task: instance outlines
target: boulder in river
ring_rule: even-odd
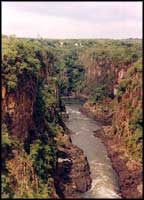
[[[70,143],[64,147],[62,147],[58,148],[58,153],[60,157],[59,158],[57,163],[56,176],[56,184],[57,192],[61,198],[79,198],[81,193],[85,192],[90,189],[91,185],[90,170],[88,162],[86,157],[81,149],[76,146]]]

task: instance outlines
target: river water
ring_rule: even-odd
[[[92,182],[92,186],[90,190],[85,193],[82,194],[82,198],[121,198],[118,194],[118,179],[117,175],[112,167],[111,162],[107,154],[107,152],[106,148],[99,138],[93,136],[95,130],[99,129],[99,127],[97,123],[93,120],[87,117],[79,111],[79,109],[81,105],[80,104],[76,104],[72,103],[74,104],[66,104],[66,110],[69,116],[69,118],[66,122],[67,127],[75,133],[71,135],[72,143],[76,145],[82,149],[87,157],[90,167]]]

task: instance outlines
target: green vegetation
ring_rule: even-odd
[[[35,170],[39,177],[46,183],[47,183],[48,179],[52,173],[55,168],[54,164],[55,160],[53,160],[55,157],[55,151],[56,151],[54,146],[53,144],[49,145],[47,141],[47,144],[44,144],[43,141],[39,140],[35,140],[33,144],[31,144],[30,151],[30,157],[33,164]]]
[[[38,72],[41,67],[46,67],[47,59],[53,59],[52,55],[48,50],[46,46],[44,48],[41,43],[42,42],[36,41],[32,41],[28,39],[18,39],[14,37],[10,37],[4,36],[2,38],[2,81],[3,83],[6,87],[8,91],[15,90],[16,90],[18,83],[18,79],[20,75],[25,74],[26,74],[25,79],[29,78],[32,76],[38,77]]]
[[[128,87],[132,82],[133,81],[129,78],[126,78],[122,79],[118,86],[117,97],[122,96],[125,92]]]
[[[118,102],[115,109],[117,109],[120,105],[122,110],[123,108],[126,116],[126,120],[128,120],[128,127],[122,127],[124,128],[121,133],[125,140],[125,146],[127,147],[132,158],[136,160],[141,162],[142,160],[142,144],[143,132],[142,134],[143,129],[143,125],[142,106],[142,95],[141,97],[142,91],[142,68],[141,57],[137,62],[133,63],[132,67],[129,68],[125,76],[120,82],[118,86],[118,88],[117,97],[121,97],[121,99],[119,103]],[[113,126],[115,133],[118,134],[121,127],[122,119],[117,119],[117,121],[114,121]],[[117,126],[115,124],[116,122]],[[120,123],[120,125],[117,124]]]
[[[55,167],[55,163],[56,151],[54,143],[50,144],[47,139],[45,142],[42,139],[36,140],[31,144],[30,153],[26,153],[24,145],[19,139],[15,137],[11,137],[6,130],[6,126],[3,122],[2,143],[2,155],[3,159],[2,170],[2,198],[42,198],[40,197],[46,198],[50,197],[52,191],[51,184],[51,180],[52,182],[51,176]],[[15,181],[15,187],[12,186]]]
[[[18,87],[22,88],[26,81],[33,79],[37,85],[38,90],[37,91],[36,100],[34,106],[34,111],[33,115],[35,123],[35,129],[28,133],[28,137],[23,140],[12,135],[10,122],[7,118],[8,114],[3,115],[2,132],[2,150],[3,154],[2,175],[2,198],[49,198],[53,192],[54,186],[53,174],[56,166],[56,145],[54,139],[53,139],[57,132],[56,129],[56,124],[61,123],[60,115],[57,112],[59,106],[56,91],[57,78],[54,76],[55,70],[52,66],[54,58],[47,46],[43,46],[43,41],[34,41],[27,39],[20,39],[13,37],[4,37],[2,39],[2,84],[6,89],[7,96],[14,93]],[[42,71],[45,73],[43,77]],[[46,80],[44,84],[44,79]],[[34,134],[34,138],[32,138]]]
[[[142,125],[143,121],[142,118],[143,120],[142,115],[142,110],[138,108],[135,108],[133,111],[131,119],[129,123],[129,126],[130,130],[135,131],[136,129],[140,129],[142,132]]]
[[[107,95],[107,91],[108,89],[107,85],[99,85],[101,84],[94,86],[94,88],[92,88],[90,99],[91,102],[94,103],[100,101],[102,101]]]
[[[55,76],[57,78],[57,82],[59,86],[61,95],[68,95],[74,93],[87,94],[93,102],[102,99],[105,95],[113,97],[113,89],[112,85],[116,75],[114,71],[110,70],[109,66],[114,65],[115,69],[120,67],[122,64],[128,65],[135,62],[135,67],[128,69],[129,73],[133,73],[137,70],[138,71],[142,71],[141,63],[142,63],[141,55],[142,51],[142,44],[141,40],[137,39],[111,40],[113,39],[70,39],[60,40],[38,39],[19,39],[12,37],[3,36],[3,68],[2,66],[3,71],[9,70],[9,61],[13,67],[10,68],[11,72],[9,73],[12,75],[7,77],[5,73],[3,80],[6,83],[9,90],[14,90],[18,84],[17,79],[18,74],[28,71],[28,75],[32,74],[35,75],[39,68],[46,66],[47,60],[54,60]],[[90,81],[88,86],[86,79],[87,70],[91,69],[92,71],[95,66],[95,63],[98,63],[102,69],[101,80]],[[128,84],[131,84],[126,80],[122,80],[119,86],[118,91],[118,96],[121,96],[124,92]],[[53,104],[54,100],[51,89],[49,87],[49,102],[47,103]],[[105,85],[107,85],[106,92],[107,90],[107,95],[105,92]],[[54,59],[53,54],[55,57]]]
[[[141,40],[130,39],[126,40],[95,39],[65,40],[21,39],[14,37],[2,36],[2,84],[6,89],[6,95],[15,94],[18,88],[22,89],[26,82],[33,79],[35,82],[37,90],[35,98],[33,115],[35,126],[28,134],[28,137],[22,141],[16,137],[13,137],[10,122],[6,117],[9,113],[3,114],[2,129],[2,198],[50,198],[53,191],[54,180],[53,176],[55,172],[57,155],[57,145],[54,139],[58,133],[63,132],[65,127],[60,115],[60,111],[64,109],[60,97],[61,95],[65,96],[74,94],[85,95],[92,104],[100,103],[107,97],[114,99],[113,86],[118,85],[117,97],[114,101],[121,96],[121,101],[117,102],[117,106],[124,107],[129,123],[128,128],[131,133],[129,137],[126,137],[125,143],[129,149],[134,158],[138,159],[141,158],[141,153],[142,145],[141,141],[142,137],[142,118],[141,105],[142,97],[138,95],[142,85],[141,77],[142,67],[142,61],[141,57],[142,47]],[[124,66],[127,68],[132,65],[127,71],[121,81],[117,83],[116,77],[118,71]],[[125,99],[131,93],[138,106],[137,108],[133,106],[131,99]],[[118,123],[113,120],[113,124],[115,135],[119,130]],[[125,135],[125,129],[123,128],[122,136]],[[59,141],[59,145],[63,145],[63,141]],[[107,109],[115,110],[111,107]],[[100,109],[103,110],[103,105]]]
[[[139,161],[141,162],[142,160],[142,136],[143,138],[142,133],[142,129],[139,129],[139,128],[135,130],[132,135],[128,138],[126,138],[125,143],[126,141],[126,145],[128,148],[131,156],[134,160]]]
[[[60,89],[61,95],[68,95],[73,93],[88,94],[91,101],[96,103],[97,99],[102,99],[106,95],[113,98],[112,86],[116,76],[115,72],[110,69],[109,65],[114,65],[115,68],[119,68],[123,64],[128,65],[132,63],[137,62],[137,67],[140,66],[140,61],[138,61],[141,57],[142,47],[141,40],[128,39],[126,40],[114,40],[106,39],[102,40],[94,39],[87,40],[55,40],[51,41],[51,45],[53,41],[53,47],[51,47],[56,57],[55,65],[57,70],[56,70],[58,78],[58,82]],[[91,72],[95,66],[95,63],[98,63],[101,68],[102,73],[101,76],[101,80],[90,81],[88,86],[87,80],[86,82],[87,76],[87,72],[90,68]],[[120,92],[120,96],[123,93],[124,87],[121,85],[122,92]],[[45,39],[45,44],[47,43]],[[104,92],[107,91],[107,94]]]
[[[79,52],[75,48],[73,49],[65,49],[67,50],[64,55],[60,56],[60,58],[58,54],[58,62],[55,64],[57,68],[58,82],[60,89],[60,93],[63,95],[72,94],[70,93],[75,92],[79,90],[79,85],[80,87],[82,80],[83,82],[84,74],[84,67],[78,63],[78,58]]]

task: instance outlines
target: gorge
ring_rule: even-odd
[[[62,40],[64,46],[61,46],[61,40],[18,38],[10,36],[3,36],[2,39],[2,198],[112,198],[142,198],[142,126],[143,122],[142,113],[142,41],[137,39],[117,40]],[[75,103],[76,99],[85,99],[83,104]],[[71,103],[74,97],[74,103]]]

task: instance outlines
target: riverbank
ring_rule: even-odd
[[[94,135],[95,137],[99,137],[105,145],[107,149],[108,153],[109,158],[110,157],[112,164],[113,167],[117,173],[119,178],[119,184],[121,196],[124,198],[142,198],[142,176],[141,165],[135,161],[134,160],[130,160],[128,156],[128,153],[124,147],[122,146],[123,142],[122,140],[115,136],[110,136],[111,126],[102,126],[102,129],[95,131]]]
[[[108,155],[111,160],[113,168],[114,168],[118,175],[119,179],[119,183],[120,193],[123,198],[142,198],[142,163],[137,162],[131,159],[126,149],[123,145],[123,143],[122,139],[118,138],[119,137],[112,134],[112,129],[111,125],[105,125],[107,124],[106,122],[104,126],[104,121],[101,122],[103,122],[103,126],[99,126],[102,127],[98,130],[93,132],[95,137],[99,137],[101,140],[105,145],[107,149]],[[91,118],[95,120],[96,120],[94,114],[89,111],[83,108],[80,108],[81,112]]]

